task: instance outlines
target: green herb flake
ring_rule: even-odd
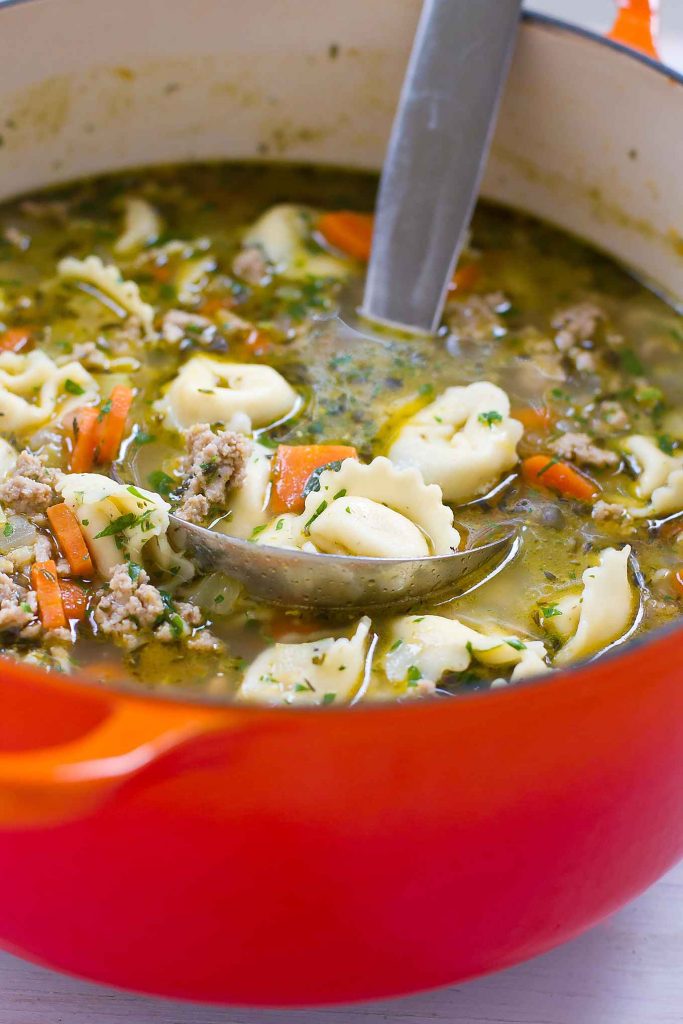
[[[310,527],[315,520],[325,511],[328,506],[328,502],[324,499],[318,506],[313,514],[305,524],[303,530],[304,534],[309,535],[310,531]]]
[[[346,489],[342,489],[336,493],[333,497],[333,501],[343,497],[347,495],[347,491]]]
[[[417,666],[413,665],[409,667],[407,674],[407,679],[409,683],[415,683],[422,678],[422,674],[420,669]]]
[[[642,363],[634,351],[629,348],[624,348],[619,353],[619,357],[622,369],[626,372],[634,376],[639,376],[643,375],[645,371]]]
[[[121,533],[135,525],[138,517],[133,513],[125,513],[110,522],[101,532],[96,535],[95,539],[100,539],[105,537],[114,536]]]
[[[522,642],[516,639],[509,639],[505,641],[510,647],[517,651],[521,651],[526,649],[526,645]]]
[[[336,697],[336,693],[332,692],[328,692],[323,695],[322,702],[323,705],[330,705],[335,701]]]
[[[539,609],[544,619],[547,619],[561,615],[562,613],[556,604],[551,604],[547,605],[539,606]]]
[[[152,442],[156,440],[156,435],[151,434],[144,431],[138,431],[135,435],[133,439],[133,443],[138,446],[141,446]]]
[[[495,423],[502,422],[503,418],[499,412],[495,410],[485,412],[478,414],[478,421],[490,427]]]
[[[284,526],[284,519],[280,519],[276,524],[275,528],[277,532],[278,531],[282,530]]]
[[[111,399],[109,399],[103,403],[100,409],[98,416],[98,422],[102,422],[107,414],[111,411],[112,407],[112,403]]]
[[[661,434],[656,437],[658,448],[667,455],[673,455],[677,445],[673,438],[672,438],[667,434]]]
[[[33,610],[28,602],[21,602],[20,607],[22,611],[26,614],[33,615]]]
[[[67,378],[64,383],[64,389],[70,394],[78,396],[85,394],[85,389],[80,385],[76,382],[69,378]]]
[[[148,482],[153,490],[164,497],[168,497],[175,486],[175,482],[172,477],[160,470],[156,470],[149,474],[147,478]]]
[[[13,527],[11,523],[7,521],[3,528],[3,535],[6,537],[10,537],[13,533]]]
[[[392,652],[396,650],[402,645],[403,641],[400,637],[394,641],[392,645],[390,646],[389,651]]]

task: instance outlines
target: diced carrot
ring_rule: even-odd
[[[235,299],[230,294],[222,297],[213,296],[209,298],[199,307],[198,312],[201,315],[211,319],[214,315],[222,310],[231,309],[236,305]]]
[[[374,224],[373,214],[342,210],[323,213],[317,223],[318,230],[330,245],[361,262],[367,262],[370,257]],[[449,290],[469,291],[475,287],[481,275],[481,266],[474,262],[456,269]]]
[[[73,417],[74,435],[70,464],[71,471],[75,473],[82,473],[89,472],[93,466],[97,436],[98,412],[95,407],[89,406],[77,410]]]
[[[512,409],[510,416],[522,423],[526,430],[537,432],[544,432],[548,430],[552,424],[552,416],[548,407],[538,407],[531,406]]]
[[[297,446],[279,445],[273,465],[273,485],[270,502],[270,508],[273,513],[293,512],[298,513],[302,512],[304,507],[304,499],[302,495],[306,482],[315,470],[331,462],[358,457],[355,447],[339,445],[309,445]]]
[[[59,585],[61,593],[62,604],[65,616],[70,620],[74,619],[80,621],[85,618],[87,603],[87,598],[83,589],[77,584],[67,580],[60,580]]]
[[[269,632],[274,640],[279,641],[288,636],[304,637],[320,632],[323,627],[321,621],[308,617],[303,617],[296,615],[289,615],[283,612],[279,612],[274,615],[270,623]]]
[[[576,498],[588,502],[593,500],[599,492],[598,487],[568,464],[558,461],[549,456],[540,454],[529,457],[522,462],[521,469],[523,479],[528,483],[537,486],[544,486],[555,491],[562,496]]]
[[[369,260],[371,250],[374,219],[372,215],[350,211],[334,211],[323,214],[319,219],[317,226],[319,231],[330,245],[340,250],[358,261],[365,262]]]
[[[34,562],[31,568],[31,582],[36,593],[41,622],[46,630],[54,630],[66,626],[67,622],[62,602],[61,591],[56,566],[53,559],[41,562]]]
[[[167,263],[163,264],[155,264],[150,267],[150,273],[154,280],[161,284],[166,283],[170,280],[171,274],[171,268]]]
[[[47,510],[47,515],[62,552],[68,561],[72,573],[77,576],[91,576],[94,570],[92,560],[76,516],[69,506],[64,503],[51,506]]]
[[[456,269],[449,286],[449,291],[471,291],[477,284],[481,276],[481,269],[479,264],[472,262]]]
[[[271,340],[269,336],[263,331],[255,328],[248,333],[244,343],[255,356],[263,356],[267,354],[272,347]]]
[[[104,404],[98,418],[95,451],[95,458],[98,463],[111,463],[118,457],[120,447],[124,434],[128,415],[133,399],[133,390],[125,385],[117,385],[113,389],[109,398]]]
[[[0,335],[0,351],[11,351],[17,353],[21,351],[29,345],[33,339],[33,329],[27,326],[9,328]]]

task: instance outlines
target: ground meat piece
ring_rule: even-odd
[[[187,478],[184,483],[183,500],[176,513],[180,517],[190,522],[201,523],[208,515],[212,506],[222,511],[226,509],[230,490],[242,483],[251,446],[250,441],[243,435],[230,430],[214,433],[208,424],[196,424],[184,433],[188,453],[181,462],[181,468]]]
[[[239,251],[233,259],[232,270],[235,275],[253,286],[258,286],[268,274],[268,263],[261,249],[257,246],[247,246]]]
[[[215,325],[207,318],[200,315],[179,310],[171,310],[164,315],[162,322],[162,336],[165,341],[172,344],[178,343],[189,333],[193,340],[209,343],[216,331]]]
[[[47,467],[43,457],[34,455],[26,450],[20,453],[16,463],[4,481],[0,485],[0,504],[20,514],[33,515],[45,512],[48,507],[60,500],[55,488],[63,476],[62,472]]]
[[[569,351],[572,347],[582,343],[589,342],[595,343],[598,339],[599,330],[604,326],[605,314],[601,309],[592,303],[584,302],[560,311],[552,318],[551,325],[557,332],[555,339],[555,344],[560,351]]]
[[[607,317],[603,310],[591,302],[584,302],[559,311],[551,320],[551,326],[556,331],[554,342],[557,348],[579,373],[591,373],[597,371],[599,364],[600,350],[617,348],[624,342],[622,336],[608,330],[606,325]]]
[[[189,645],[202,634],[193,635],[193,630],[203,624],[203,616],[200,609],[194,605],[178,601],[170,605],[158,588],[150,583],[148,574],[142,569],[124,564],[116,567],[107,585],[95,595],[93,618],[99,631],[119,643],[130,652],[152,639],[165,643],[184,641]],[[216,650],[221,646],[218,639],[212,638],[211,649]],[[200,631],[210,638],[208,631]],[[203,643],[209,648],[208,638]]]
[[[616,503],[609,503],[599,499],[595,504],[592,511],[592,517],[595,521],[600,522],[612,521],[614,522],[624,520],[628,518],[628,513],[625,507]]]
[[[95,598],[93,617],[99,631],[103,634],[117,640],[130,651],[145,642],[144,632],[151,633],[164,615],[166,610],[160,591],[149,583],[149,578],[144,569],[132,574],[127,563],[115,568],[107,586],[98,591]]]
[[[502,293],[498,292],[482,296],[478,295],[471,296],[466,299],[449,301],[446,308],[446,321],[452,336],[458,339],[468,339],[474,341],[487,341],[504,336],[507,330],[500,314],[505,312],[510,303]]]
[[[17,584],[6,573],[0,573],[0,632],[12,631],[18,633],[23,630],[37,617],[37,601],[36,594]]]
[[[603,449],[594,444],[588,434],[578,433],[567,433],[550,444],[552,451],[561,458],[570,460],[582,465],[588,465],[600,468],[618,465],[619,458],[616,453]]]
[[[594,429],[599,432],[608,433],[616,433],[630,429],[630,422],[626,412],[619,402],[612,400],[606,400],[599,403],[595,410],[593,418],[591,422]]]

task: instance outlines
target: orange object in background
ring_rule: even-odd
[[[655,43],[658,24],[657,12],[659,4],[654,0],[621,0],[616,20],[607,37],[612,40],[630,48],[635,49],[659,61],[660,56]]]
[[[22,351],[29,346],[33,339],[33,328],[26,326],[9,328],[0,334],[0,351],[9,351],[17,353]]]
[[[511,417],[521,422],[526,430],[536,432],[544,432],[548,430],[552,424],[552,415],[550,411],[547,407],[539,407],[529,406],[514,409],[510,412]]]
[[[370,257],[374,220],[373,215],[347,211],[334,211],[323,214],[318,221],[318,229],[329,244],[355,259],[366,263]]]
[[[308,445],[296,446],[280,445],[275,456],[273,470],[273,485],[270,502],[270,510],[276,514],[287,512],[301,513],[304,506],[303,490],[308,479],[315,470],[332,462],[358,457],[356,449],[352,446],[334,445]]]
[[[97,462],[101,464],[113,462],[118,457],[120,446],[124,436],[127,418],[133,399],[133,390],[125,385],[117,385],[113,389],[109,398],[104,404],[99,415],[96,429],[95,456]]]
[[[70,462],[70,470],[74,473],[82,473],[89,472],[93,466],[96,442],[98,411],[93,405],[77,410],[73,416],[73,447]]]

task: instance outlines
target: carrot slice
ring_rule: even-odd
[[[471,291],[477,284],[481,276],[481,269],[478,263],[471,263],[457,268],[449,285],[449,291]]]
[[[124,434],[128,415],[133,399],[133,393],[132,389],[123,385],[117,385],[113,389],[109,398],[103,405],[98,418],[95,456],[98,463],[108,463],[114,461],[118,456],[120,447]]]
[[[539,407],[530,406],[521,408],[514,409],[510,412],[511,417],[522,423],[526,430],[537,432],[544,432],[548,430],[552,424],[552,416],[548,407]]]
[[[61,591],[56,566],[53,559],[41,562],[35,562],[31,568],[31,582],[36,593],[41,622],[46,630],[54,630],[66,626],[67,622],[62,602]]]
[[[576,498],[588,502],[594,500],[599,491],[596,485],[567,464],[556,460],[549,456],[540,454],[529,457],[522,462],[521,469],[523,479],[528,483],[537,486],[544,486],[555,491],[562,496]]]
[[[72,573],[77,576],[90,576],[94,573],[93,563],[77,518],[73,511],[64,503],[51,506],[47,510],[47,515],[62,552],[68,561]]]
[[[303,490],[308,479],[315,470],[331,462],[358,457],[356,449],[350,446],[336,445],[310,445],[296,446],[280,445],[275,456],[273,471],[273,485],[270,502],[270,508],[273,513],[293,512],[298,513],[303,511],[304,505]]]
[[[61,594],[62,605],[66,618],[70,620],[74,619],[80,621],[85,618],[87,603],[87,598],[83,589],[75,583],[65,580],[60,580],[59,583]]]
[[[78,473],[89,472],[92,468],[94,460],[98,420],[98,412],[96,408],[89,406],[80,409],[76,412],[73,419],[74,429],[74,440],[70,463],[71,472]]]
[[[328,212],[321,215],[317,223],[318,230],[330,245],[357,260],[366,263],[370,257],[374,224],[374,215],[345,210]],[[471,263],[457,269],[448,290],[470,291],[475,287],[481,275],[481,267],[476,263]]]
[[[374,219],[372,215],[348,211],[334,211],[323,214],[319,219],[317,226],[319,231],[330,245],[357,260],[366,263],[370,257]]]
[[[32,328],[26,326],[9,328],[0,335],[0,350],[5,351],[20,352],[32,341],[33,333]]]

